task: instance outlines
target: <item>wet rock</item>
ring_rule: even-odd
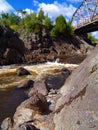
[[[34,86],[30,91],[28,95],[30,98],[34,93],[34,92],[38,91],[37,92],[42,94],[43,95],[47,95],[48,93],[48,91],[46,87],[45,82],[44,80],[40,81],[35,81]]]
[[[64,83],[65,81],[65,80],[64,76],[60,75],[56,76],[51,76],[47,77],[45,81],[47,89],[49,90],[52,89],[60,89]]]
[[[1,125],[1,130],[10,130],[12,127],[12,123],[11,118],[7,117],[8,118],[4,119]]]
[[[34,81],[32,80],[26,80],[22,81],[22,82],[18,84],[17,88],[29,88],[33,87],[34,83]]]
[[[30,72],[24,68],[23,67],[19,67],[16,71],[17,75],[19,76],[30,75]]]
[[[72,74],[71,75],[68,79],[63,86],[60,91],[62,95],[60,99],[58,99],[55,110],[55,115],[54,119],[55,125],[55,130],[74,130],[72,129],[79,130],[98,130],[98,48],[96,48],[80,65],[77,69],[73,70]]]
[[[64,76],[65,78],[69,78],[68,77],[71,73],[68,69],[64,68],[61,70],[61,72]]]

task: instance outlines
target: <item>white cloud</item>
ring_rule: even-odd
[[[15,11],[15,9],[5,0],[0,0],[0,12],[3,12],[1,11],[6,12]]]
[[[96,38],[98,38],[98,31],[96,31],[94,32],[90,33]]]
[[[40,3],[36,0],[33,0],[34,7],[35,6],[36,6]]]
[[[27,13],[27,14],[31,14],[33,11],[34,13],[34,11],[28,8],[27,7],[24,11],[28,12]]]
[[[54,18],[59,15],[61,14],[67,18],[67,19],[71,19],[71,18],[73,14],[76,9],[73,5],[69,4],[71,5],[67,5],[64,1],[63,3],[58,3],[56,0],[54,3],[50,4],[43,3],[39,3],[38,7],[39,5],[39,7],[38,11],[41,7],[43,9],[45,13],[49,15],[50,17]]]

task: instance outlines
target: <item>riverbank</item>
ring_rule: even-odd
[[[14,114],[17,106],[28,97],[26,93],[25,95],[25,89],[16,89],[16,88],[20,83],[25,81],[26,80],[33,80],[35,82],[43,80],[46,77],[50,75],[51,76],[55,76],[59,74],[60,74],[62,69],[65,68],[69,69],[71,71],[79,65],[75,64],[68,64],[53,62],[47,62],[47,63],[35,65],[21,65],[2,66],[0,69],[0,111],[0,122],[1,122],[7,117],[13,117]],[[23,76],[21,77],[17,76],[16,71],[17,67],[18,69],[19,67],[23,67],[28,70],[31,74],[32,75]]]

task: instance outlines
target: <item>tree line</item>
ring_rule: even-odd
[[[44,9],[40,9],[38,13],[34,12],[33,12],[29,14],[25,11],[21,10],[23,9],[18,9],[17,12],[17,14],[13,13],[6,13],[2,12],[1,15],[0,20],[0,24],[6,25],[8,26],[15,31],[18,31],[19,29],[23,29],[26,35],[27,34],[31,32],[38,33],[40,33],[42,31],[43,27],[46,28],[51,36],[56,36],[61,35],[65,36],[68,35],[72,35],[74,34],[74,30],[72,26],[70,20],[68,23],[66,20],[64,16],[62,15],[57,16],[54,21],[47,15],[46,16],[43,10]],[[19,15],[20,13],[21,15],[21,16]]]

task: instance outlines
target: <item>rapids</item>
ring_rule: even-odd
[[[33,79],[34,81],[36,80],[40,80],[47,76],[48,75],[57,73],[63,68],[71,68],[79,66],[75,64],[66,64],[54,62],[48,62],[44,64],[32,65],[27,65],[29,66],[24,65],[18,66],[19,65],[4,66],[0,67],[0,90],[3,89],[9,89],[14,87],[18,85],[22,80],[29,79]],[[31,75],[26,76],[22,76],[20,77],[16,75],[16,69],[19,67],[23,67],[28,70],[31,74]]]

